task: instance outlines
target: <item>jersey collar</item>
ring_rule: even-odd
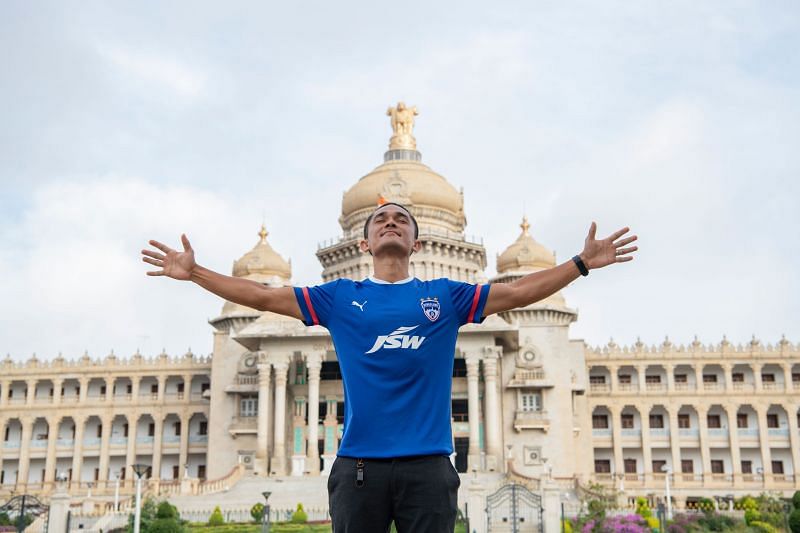
[[[408,283],[414,279],[414,276],[409,276],[409,277],[395,282],[391,282],[384,280],[379,279],[373,276],[369,276],[368,279],[372,282],[378,284],[387,284],[385,285],[391,284],[396,285]]]

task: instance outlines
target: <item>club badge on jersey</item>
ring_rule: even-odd
[[[432,298],[428,297],[420,300],[420,304],[425,315],[431,322],[435,322],[439,318],[440,314],[440,305],[437,297]]]

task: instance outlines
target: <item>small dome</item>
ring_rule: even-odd
[[[522,232],[515,242],[508,247],[497,259],[497,270],[498,274],[513,272],[532,272],[547,269],[555,266],[555,254],[533,239],[529,233],[530,224],[524,216],[521,225]]]
[[[262,283],[281,286],[290,284],[291,274],[291,264],[282,258],[268,243],[266,239],[268,233],[263,224],[259,233],[260,240],[253,249],[234,262],[232,273],[234,277],[242,277]]]

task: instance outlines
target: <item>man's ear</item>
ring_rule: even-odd
[[[359,243],[359,247],[362,252],[365,253],[370,252],[369,245],[368,241],[365,239],[361,239]]]
[[[420,240],[415,240],[412,246],[410,255],[420,250],[422,246],[422,244]]]

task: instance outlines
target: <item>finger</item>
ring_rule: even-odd
[[[151,276],[161,276],[165,275],[163,270],[161,271],[150,271],[146,272],[146,275]]]
[[[638,246],[632,246],[634,247],[623,248],[616,251],[617,256],[619,256],[633,252],[638,250]]]
[[[608,239],[608,240],[612,242],[616,240],[621,236],[628,232],[630,229],[627,227],[625,227],[621,229],[612,234]]]
[[[616,262],[626,262],[632,260],[633,260],[634,256],[621,256],[616,258]]]
[[[612,244],[616,247],[624,246],[630,243],[635,241],[638,237],[634,235],[635,236],[628,237],[618,242]]]
[[[184,249],[185,252],[188,252],[192,250],[190,243],[186,235],[182,233],[181,238],[181,239]]]
[[[159,242],[154,240],[150,240],[149,243],[151,245],[165,253],[165,254],[173,251],[171,248]]]
[[[596,232],[597,226],[596,228],[596,223],[593,221],[591,224],[588,236],[590,240],[594,240],[596,236]]]
[[[144,255],[155,259],[161,260],[165,260],[165,256],[163,255],[149,250],[144,249],[140,252]]]
[[[143,257],[142,260],[147,263],[151,264],[158,267],[163,267],[163,261],[152,259],[148,257]]]

